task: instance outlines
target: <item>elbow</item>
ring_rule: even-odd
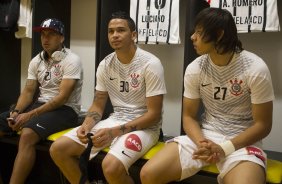
[[[272,122],[267,125],[268,126],[263,127],[263,131],[264,133],[263,137],[267,137],[270,133],[272,129]]]
[[[162,113],[160,112],[161,113],[157,113],[152,117],[154,117],[152,121],[153,123],[154,121],[154,125],[155,124],[159,123],[162,119]]]
[[[63,98],[62,102],[62,106],[63,105],[67,103],[69,98]]]
[[[61,98],[54,100],[56,99],[53,100],[54,106],[61,106],[65,105],[68,101],[69,98],[67,97],[61,97]]]

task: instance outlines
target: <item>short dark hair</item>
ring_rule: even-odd
[[[240,52],[243,50],[241,41],[239,39],[237,33],[237,28],[234,20],[232,14],[228,11],[223,9],[217,8],[206,8],[201,11],[200,11],[196,17],[195,22],[195,27],[201,27],[203,30],[202,36],[204,41],[207,42],[214,42],[215,44],[215,48],[218,52],[219,54],[223,54],[232,51],[236,52]],[[219,33],[221,30],[225,32],[222,38],[218,41]]]
[[[131,31],[135,31],[136,30],[136,26],[134,21],[133,20],[129,15],[127,12],[122,11],[118,11],[113,13],[112,14],[112,15],[109,21],[109,22],[113,19],[122,19],[126,20]]]

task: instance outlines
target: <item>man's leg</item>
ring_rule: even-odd
[[[81,176],[81,172],[79,166],[79,161],[78,159],[79,157],[85,149],[85,147],[79,144],[67,137],[63,136],[62,136],[52,144],[50,150],[50,154],[56,165],[58,166],[70,183],[74,184],[78,184]]]
[[[237,183],[244,184],[248,184],[252,183],[259,184],[265,184],[265,172],[263,167],[255,163],[248,161],[242,161],[236,166],[227,173],[223,179],[224,183],[225,184],[239,184]]]
[[[114,156],[110,154],[107,154],[102,163],[103,172],[108,183],[115,184],[133,184],[134,182],[132,178],[128,175],[125,168],[121,161]]]
[[[28,176],[34,164],[35,160],[36,153],[35,146],[40,140],[40,139],[37,133],[35,133],[32,129],[28,128],[23,128],[21,134],[19,144],[18,151],[14,164],[12,175],[10,180],[10,184],[24,184],[26,179]]]
[[[163,184],[178,180],[181,178],[181,171],[182,173],[180,159],[179,157],[178,144],[174,142],[171,143],[167,143],[163,149],[161,150],[152,158],[145,164],[141,170],[140,175],[142,184]]]

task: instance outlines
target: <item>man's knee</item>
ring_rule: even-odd
[[[52,158],[65,159],[63,158],[72,157],[79,157],[85,149],[85,147],[68,138],[64,136],[61,137],[56,140],[56,141],[51,144],[49,151]]]
[[[153,172],[152,169],[145,164],[142,168],[140,172],[140,178],[142,183],[155,183],[153,182],[157,179],[156,178],[153,174],[154,174],[154,170]]]
[[[67,152],[69,152],[66,146],[65,147],[65,143],[62,138],[57,139],[55,142],[54,141],[51,145],[49,151],[52,158],[56,158],[61,156],[64,155],[62,156],[66,156],[70,153]]]
[[[38,134],[33,130],[29,128],[26,128],[22,129],[22,131],[20,137],[20,145],[33,145],[37,144],[40,140],[40,138]]]
[[[55,142],[52,143],[49,149],[50,154],[52,158],[56,158],[62,151],[61,148],[60,143],[55,141]]]
[[[122,175],[122,174],[126,173],[125,167],[124,166],[121,161],[117,159],[117,158],[113,156],[108,154],[104,159],[102,162],[102,166],[104,174],[109,177],[113,177]]]

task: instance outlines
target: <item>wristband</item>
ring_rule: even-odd
[[[228,141],[226,141],[224,142],[219,144],[223,150],[225,154],[225,156],[227,156],[234,152],[235,150],[235,148],[233,144],[229,139]]]

